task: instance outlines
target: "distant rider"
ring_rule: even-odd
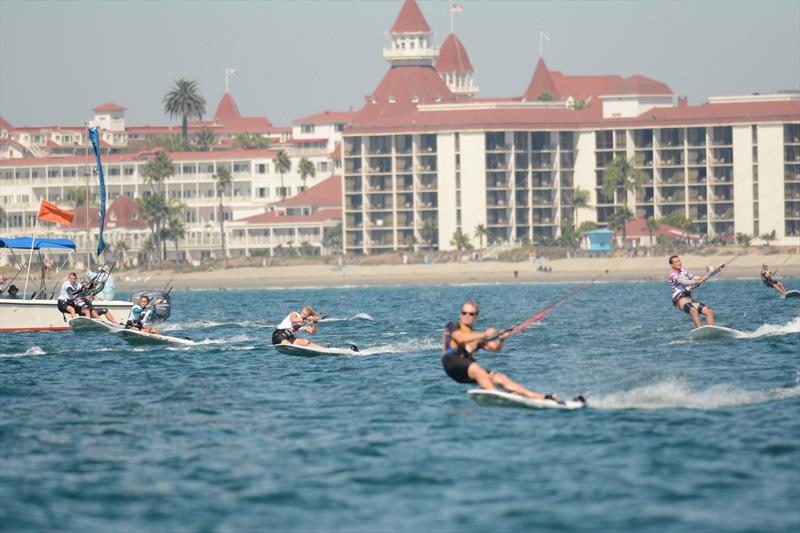
[[[300,313],[292,312],[282,320],[272,334],[272,345],[285,344],[295,344],[299,346],[320,347],[307,339],[294,337],[296,333],[305,332],[311,334],[315,334],[317,330],[317,323],[320,318],[312,306],[305,306]]]
[[[460,321],[453,321],[447,324],[443,336],[443,350],[441,356],[445,371],[449,377],[460,383],[477,383],[482,389],[495,390],[497,384],[509,392],[518,394],[525,397],[539,400],[548,399],[558,400],[555,394],[543,394],[531,391],[519,384],[513,381],[501,372],[484,370],[477,362],[474,355],[477,350],[500,351],[508,334],[502,334],[498,336],[496,328],[490,328],[482,332],[473,331],[473,326],[478,319],[479,311],[477,303],[471,299],[461,305],[461,314]]]
[[[760,275],[762,281],[765,286],[775,288],[781,295],[786,296],[786,290],[784,285],[780,280],[774,279],[774,275],[776,274],[779,269],[776,269],[773,273],[769,269],[767,263],[762,263],[762,269]]]
[[[701,286],[707,279],[705,276],[699,277],[682,268],[681,260],[678,255],[674,255],[669,258],[669,263],[672,268],[668,278],[672,291],[672,304],[678,309],[690,314],[696,328],[701,327],[701,323],[700,314],[705,315],[707,324],[714,325],[714,319],[712,309],[696,299],[692,295],[692,291]]]
[[[156,327],[150,324],[151,320],[155,317],[156,311],[155,305],[151,305],[148,295],[142,295],[139,300],[139,303],[133,306],[125,326],[126,329],[130,329],[135,328],[146,333],[160,334]]]

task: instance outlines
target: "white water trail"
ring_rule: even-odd
[[[736,338],[745,338],[750,339],[768,336],[777,336],[789,334],[800,333],[800,315],[783,324],[764,324],[759,327],[753,332],[744,332]]]
[[[692,390],[685,381],[678,379],[669,379],[659,383],[613,393],[598,398],[592,397],[587,401],[591,407],[605,410],[634,409],[654,410],[661,409],[698,409],[707,410],[758,404],[779,400],[800,397],[800,384],[785,388],[778,388],[758,391],[738,389],[729,385],[714,385],[706,389]]]
[[[46,353],[41,347],[34,345],[22,353],[0,354],[0,358],[16,358],[21,357],[34,356],[45,355]]]
[[[429,338],[416,339],[395,343],[390,343],[366,347],[352,355],[372,355],[390,353],[407,353],[432,350],[440,348],[440,341],[434,338],[428,337]]]

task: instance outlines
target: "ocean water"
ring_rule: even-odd
[[[719,324],[743,330],[742,339],[689,342],[690,319],[671,307],[666,282],[596,283],[575,295],[536,325],[509,339],[503,352],[479,354],[484,367],[500,370],[537,391],[585,395],[591,407],[576,412],[487,407],[469,401],[465,386],[452,381],[443,373],[438,353],[442,325],[458,316],[460,302],[472,297],[481,304],[480,326],[505,326],[532,315],[578,284],[469,285],[279,290],[173,292],[173,316],[163,329],[200,341],[193,347],[134,347],[103,333],[44,332],[0,335],[0,527],[5,531],[354,531],[797,531],[800,527],[800,299],[785,301],[756,281],[719,280],[698,290],[703,301],[714,308]],[[320,324],[316,340],[335,345],[352,341],[362,348],[359,356],[306,358],[282,355],[267,346],[272,329],[288,311],[309,303],[332,318]]]

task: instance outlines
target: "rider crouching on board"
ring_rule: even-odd
[[[300,313],[290,312],[281,322],[272,333],[272,344],[295,344],[299,346],[320,347],[307,339],[301,338],[297,338],[293,335],[302,331],[311,334],[317,333],[317,323],[320,318],[312,306],[305,306]]]
[[[779,270],[777,269],[773,272],[770,271],[767,263],[762,263],[762,269],[760,273],[760,277],[763,283],[767,287],[771,287],[776,289],[781,295],[786,296],[786,290],[784,284],[780,281],[774,278],[775,273]]]
[[[672,291],[672,303],[676,308],[689,314],[696,328],[701,327],[701,323],[700,314],[705,315],[707,324],[714,325],[713,310],[692,297],[692,291],[701,286],[706,280],[706,276],[698,277],[682,268],[680,256],[674,255],[669,258],[669,263],[672,268],[668,278]]]
[[[159,334],[159,331],[153,326],[149,323],[155,315],[156,311],[155,306],[150,305],[149,297],[146,295],[142,295],[139,300],[139,303],[131,308],[131,312],[125,325],[126,329],[136,328],[145,333]]]
[[[478,350],[500,351],[508,334],[502,334],[498,336],[496,328],[490,328],[482,332],[473,332],[473,326],[478,319],[479,311],[477,303],[471,299],[461,305],[461,314],[460,321],[453,321],[447,324],[443,336],[443,345],[442,360],[445,371],[452,379],[460,383],[477,383],[482,389],[493,390],[499,385],[508,392],[515,393],[525,397],[539,400],[548,399],[558,400],[555,394],[546,395],[532,391],[513,381],[501,372],[484,370],[477,362],[473,354]]]

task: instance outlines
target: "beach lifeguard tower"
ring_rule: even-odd
[[[599,229],[585,232],[581,234],[585,239],[585,243],[582,249],[586,252],[592,253],[597,252],[609,252],[613,250],[614,231],[606,229]]]

